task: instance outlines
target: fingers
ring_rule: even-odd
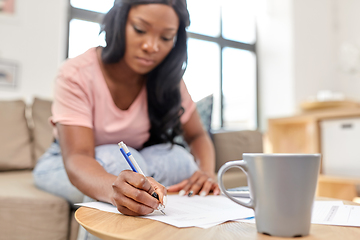
[[[213,185],[213,180],[210,178],[208,178],[204,184],[202,188],[200,193],[198,194],[201,196],[205,196],[209,194],[209,193],[212,189],[214,184]]]
[[[197,194],[197,192],[194,192],[190,193],[192,186],[196,183],[197,183],[198,178],[200,177],[201,173],[200,171],[196,171],[189,179],[185,180],[186,182],[185,186],[180,190],[179,195],[183,196],[184,195],[188,195]],[[198,183],[200,188],[203,185],[199,183]]]
[[[119,206],[118,209],[118,211],[125,215],[134,216],[140,216],[141,214],[134,212],[125,207],[121,206]]]
[[[154,210],[154,208],[147,205],[143,204],[140,202],[142,197],[140,195],[142,194],[139,192],[142,192],[147,195],[149,195],[147,193],[143,191],[138,190],[136,191],[138,192],[133,194],[137,197],[134,198],[138,200],[136,200],[120,193],[115,196],[114,196],[117,208],[121,213],[131,215],[146,215],[152,213]],[[125,190],[128,191],[128,196],[129,195],[133,195],[129,192],[132,192],[127,189]],[[126,189],[126,186],[122,186],[125,187]]]
[[[145,177],[140,174],[131,171],[125,170],[120,173],[116,180],[112,185],[113,189],[112,201],[118,209],[118,210],[124,214],[133,215],[144,215],[148,214],[152,212],[159,207],[159,201],[153,197],[148,193],[156,191]],[[160,188],[160,186],[157,187]]]
[[[212,190],[214,195],[220,195],[221,192],[218,184],[214,184]]]
[[[193,183],[190,187],[190,189],[189,193],[192,192],[192,194],[190,196],[193,194],[194,194],[194,195],[199,193],[202,188],[204,187],[205,183],[207,183],[207,181],[208,177],[205,175],[200,175]],[[207,195],[209,191],[205,194]]]
[[[199,171],[197,171],[188,179],[181,183],[185,182],[185,185],[181,190],[180,189],[179,195],[186,195],[191,196],[199,193],[200,196],[204,196],[208,195],[212,190],[216,196],[220,193],[220,192],[219,188],[217,184],[213,179],[203,172]],[[170,191],[169,188],[168,191]]]
[[[152,178],[150,177],[147,178],[150,183],[153,187],[155,192],[158,194],[160,203],[165,206],[167,202],[167,198],[166,197],[167,193],[167,189],[162,185]]]
[[[178,192],[184,188],[188,182],[190,180],[186,179],[179,183],[171,186],[167,188],[167,191],[170,192]]]

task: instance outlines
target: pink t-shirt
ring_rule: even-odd
[[[93,129],[95,140],[95,145],[114,144],[123,141],[129,146],[140,149],[150,136],[150,123],[148,115],[146,86],[144,85],[139,94],[127,110],[121,110],[114,103],[111,95],[102,73],[97,56],[96,48],[92,48],[83,54],[75,58],[67,60],[61,67],[56,78],[54,100],[52,107],[52,116],[50,119],[53,124],[58,123],[69,125],[83,126]],[[196,106],[188,92],[182,79],[180,86],[181,90],[182,104],[185,111],[180,120],[183,124],[188,121]],[[59,137],[54,126],[54,131],[55,139]]]

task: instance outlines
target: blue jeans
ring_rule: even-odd
[[[138,151],[130,147],[129,149],[145,175],[153,177],[157,181],[166,187],[180,182],[185,179],[189,178],[198,168],[192,155],[185,149],[177,145],[163,144],[159,144],[148,147]],[[94,200],[86,196],[71,184],[64,167],[60,146],[55,141],[44,154],[39,159],[33,171],[35,185],[39,188],[45,191],[64,198],[71,203],[71,207],[75,203],[94,201]],[[95,147],[95,159],[107,172],[117,176],[122,171],[130,168],[128,164],[122,155],[117,144],[111,144]],[[79,230],[78,240],[93,240],[98,239],[87,232],[81,226]]]

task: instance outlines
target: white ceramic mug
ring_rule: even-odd
[[[292,237],[305,236],[309,234],[310,229],[312,208],[315,196],[320,163],[321,154],[271,154],[243,153],[243,160],[226,162],[220,169],[218,173],[218,180],[221,191],[233,201],[243,206],[254,209],[257,231],[269,235],[283,237]],[[225,188],[222,181],[223,174],[229,169],[235,167],[239,168],[247,174],[250,193],[250,202],[247,203],[233,197]]]

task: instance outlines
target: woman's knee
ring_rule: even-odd
[[[190,177],[198,168],[195,162],[194,158],[187,150],[182,147],[177,145],[163,144],[159,144],[144,149],[140,152],[143,156],[148,165],[149,173],[156,180],[166,186],[170,186]]]
[[[193,162],[194,160],[194,156],[188,151],[184,148],[178,145],[164,144],[157,144],[159,145],[155,145],[145,148],[139,152],[147,162],[150,161],[166,161],[169,159],[177,161],[182,161]]]

